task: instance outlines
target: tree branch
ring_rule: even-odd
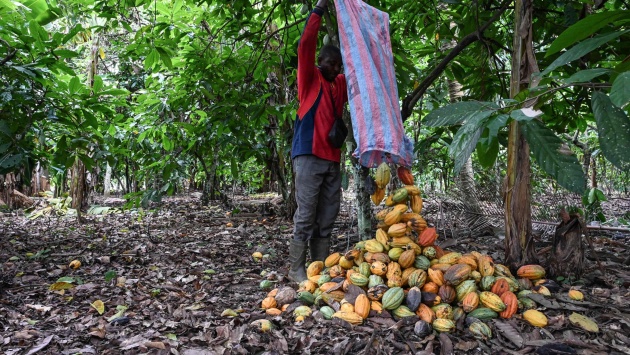
[[[451,50],[425,79],[420,83],[416,89],[403,100],[402,109],[402,118],[404,122],[411,114],[415,105],[427,90],[446,68],[449,63],[455,58],[467,47],[471,44],[479,40],[484,31],[493,23],[506,11],[511,1],[508,0],[503,2],[501,8],[482,26],[475,31],[467,35]]]
[[[9,52],[4,59],[0,60],[0,66],[2,66],[10,60],[16,55],[17,51],[17,49],[13,49],[13,51]],[[0,39],[0,43],[1,41],[7,48],[11,48],[10,44],[4,40],[2,39]]]

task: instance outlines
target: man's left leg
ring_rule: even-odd
[[[340,163],[329,162],[328,174],[324,178],[320,191],[316,219],[316,226],[314,230],[313,236],[310,240],[309,247],[312,260],[319,260],[324,261],[330,252],[331,236],[335,220],[338,214],[340,208],[341,194],[341,182]]]

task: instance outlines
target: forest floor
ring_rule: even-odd
[[[630,235],[622,235],[616,239],[592,235],[592,246],[587,246],[586,270],[583,278],[572,283],[585,294],[585,302],[571,301],[566,295],[570,285],[560,282],[560,289],[539,301],[539,307],[550,320],[546,328],[534,328],[516,315],[511,320],[487,320],[494,337],[484,341],[475,339],[460,320],[456,332],[418,336],[414,331],[414,320],[397,320],[386,312],[355,327],[339,319],[325,320],[318,311],[301,322],[295,322],[289,311],[275,317],[267,315],[259,308],[268,291],[259,287],[262,280],[271,280],[276,287],[293,286],[286,280],[288,245],[292,232],[292,221],[273,215],[269,197],[239,197],[232,201],[236,209],[228,210],[217,202],[210,207],[201,207],[198,198],[188,195],[168,198],[155,208],[85,216],[86,221],[80,224],[73,218],[52,211],[30,220],[23,211],[0,213],[0,354],[275,354],[491,354],[630,354],[630,267],[621,263],[629,255]],[[438,239],[438,243],[447,249],[466,253],[474,250],[490,255],[495,261],[503,259],[503,240],[490,236],[475,239],[463,237]],[[347,237],[355,234],[356,219],[348,206],[344,205],[335,229],[334,251],[344,252],[357,241]],[[598,332],[588,332],[569,318],[575,312],[591,318],[598,326]],[[273,330],[264,333],[250,323],[263,318],[273,322]],[[536,246],[539,251],[550,244],[549,240],[539,239]],[[77,258],[82,264],[78,269],[71,269],[68,264]],[[258,262],[251,257],[256,250],[266,256]]]

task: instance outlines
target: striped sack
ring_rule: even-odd
[[[348,89],[348,97],[354,137],[357,142],[357,148],[353,154],[358,157],[361,165],[370,168],[377,167],[382,161],[410,167],[413,159],[413,142],[405,135],[401,114],[389,32],[389,15],[364,3],[360,0],[337,0],[335,1],[343,63]]]

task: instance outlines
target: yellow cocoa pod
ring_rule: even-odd
[[[457,252],[450,252],[452,253],[445,254],[441,257],[438,259],[438,263],[441,264],[450,264],[452,265],[458,263],[459,260],[462,256],[462,254]]]
[[[376,207],[377,206],[380,205],[380,204],[383,200],[385,196],[385,190],[380,188],[377,188],[375,192],[370,196],[372,201]]]
[[[270,308],[265,310],[266,314],[273,316],[277,316],[281,314],[283,312],[280,309],[276,308]]]
[[[393,209],[393,207],[388,207],[390,208],[385,208],[376,213],[375,218],[379,221],[383,221],[388,213],[392,211]]]
[[[455,323],[451,320],[450,319],[438,318],[433,321],[432,325],[433,329],[439,332],[451,332],[455,330]]]
[[[496,312],[501,312],[505,310],[506,306],[499,296],[491,292],[484,291],[479,294],[479,300],[483,305],[492,310]]]
[[[340,257],[341,259],[341,254],[338,252],[334,252],[336,253],[331,254],[325,259],[324,263],[325,267],[331,267],[339,263]]]
[[[298,292],[307,291],[311,293],[312,293],[318,288],[318,284],[317,283],[307,279],[307,280],[302,281],[299,285]]]
[[[341,312],[354,312],[354,305],[346,302],[347,303],[342,303],[340,309]]]
[[[412,195],[410,199],[411,210],[415,213],[420,213],[423,207],[423,201],[420,195]]]
[[[384,162],[377,167],[375,175],[375,181],[377,185],[380,189],[384,189],[389,182],[390,182],[391,176],[391,172],[389,166]]]
[[[385,250],[389,250],[389,238],[387,233],[383,230],[379,228],[376,232],[376,240],[383,245]]]
[[[402,270],[400,264],[394,261],[391,261],[387,266],[387,272],[386,276],[388,279],[397,276],[401,277],[402,275]]]
[[[482,255],[478,260],[478,270],[482,276],[492,276],[494,273],[494,264],[492,258],[486,255]]]
[[[259,319],[250,323],[251,326],[257,329],[262,332],[266,332],[270,331],[273,327],[273,325],[270,320],[264,319]]]
[[[348,312],[340,311],[333,314],[333,318],[338,318],[346,321],[351,324],[356,325],[363,323],[363,317],[360,315],[354,312]]]
[[[408,244],[415,242],[410,238],[407,236],[402,236],[400,237],[394,237],[390,243],[390,246],[393,247],[404,248],[408,246]]]
[[[390,212],[387,215],[384,220],[385,224],[390,226],[392,225],[400,222],[402,215],[398,210],[395,209]]]
[[[404,223],[397,223],[392,225],[391,225],[387,232],[388,236],[394,238],[403,237],[407,232],[407,225]]]
[[[384,251],[384,247],[378,240],[374,239],[370,239],[365,242],[365,250],[371,253],[380,253]]]
[[[381,302],[372,300],[370,303],[370,310],[373,310],[377,312],[377,313],[381,313],[383,309],[382,304]]]
[[[339,261],[339,266],[347,270],[350,269],[354,266],[354,262],[352,260],[348,260],[345,256],[342,256]]]
[[[306,271],[308,277],[314,276],[320,274],[324,267],[324,263],[321,261],[313,261],[308,267]]]
[[[573,300],[581,301],[584,299],[584,295],[580,291],[571,289],[568,293],[568,296]]]
[[[420,190],[417,186],[413,185],[405,185],[404,188],[406,189],[409,196],[414,196],[419,195],[421,191]]]
[[[358,314],[364,319],[368,317],[370,310],[371,306],[371,302],[365,294],[361,294],[356,298],[354,306],[354,311]]]
[[[403,213],[401,217],[400,222],[408,222],[414,219],[420,220],[424,220],[423,219],[420,214],[413,212],[405,212],[407,213]]]
[[[532,309],[525,311],[522,315],[523,319],[525,320],[533,326],[538,327],[544,327],[546,326],[548,322],[547,318],[542,312]]]
[[[398,211],[402,214],[407,212],[408,211],[408,207],[407,205],[403,203],[400,203],[393,206],[393,209]]]
[[[261,308],[266,309],[275,308],[277,305],[277,303],[274,297],[267,297],[262,301],[261,306]]]

